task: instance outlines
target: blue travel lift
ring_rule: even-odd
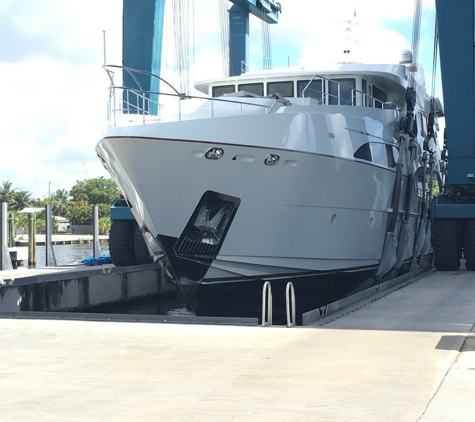
[[[271,0],[230,0],[233,4],[229,11],[229,76],[237,76],[244,72],[243,64],[249,63],[248,58],[249,26],[249,18],[250,14],[255,16],[270,24],[278,23],[278,13],[282,11],[281,4]]]
[[[462,253],[466,261],[465,265],[468,270],[475,270],[475,69],[474,30],[475,30],[474,9],[474,0],[455,2],[451,0],[436,0],[436,8],[439,36],[439,47],[446,126],[446,134],[444,141],[444,151],[447,168],[444,187],[441,193],[433,200],[431,208],[432,230],[432,243],[435,257],[434,262],[436,269],[450,271],[460,268]]]

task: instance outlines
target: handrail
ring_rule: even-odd
[[[269,281],[266,281],[263,286],[262,299],[262,319],[261,324],[263,327],[268,326],[272,326],[272,298],[271,285]],[[267,303],[267,314],[266,312],[266,302]],[[268,318],[266,320],[266,313]],[[267,302],[266,300],[267,297]]]
[[[174,88],[171,84],[164,79],[159,76],[149,72],[141,70],[123,66],[117,65],[104,65],[102,66],[109,75],[113,86],[113,77],[110,76],[110,73],[114,74],[115,73],[107,68],[113,68],[122,69],[126,71],[134,80],[141,91],[145,92],[142,87],[138,80],[135,76],[135,73],[144,74],[158,79],[166,84],[173,90],[174,90],[177,95],[185,95],[179,93],[179,91]]]
[[[305,87],[302,92],[302,98],[305,98],[305,93],[307,89],[315,79],[318,76],[316,75],[315,74]],[[323,92],[322,93],[323,95]]]
[[[163,109],[163,105],[158,102],[158,97],[174,97],[178,99],[177,117],[179,122],[183,118],[181,100],[194,99],[211,103],[211,118],[216,116],[215,102],[230,104],[239,104],[239,110],[228,109],[233,113],[245,113],[250,111],[243,110],[243,105],[265,109],[268,114],[275,109],[275,105],[283,100],[275,99],[272,104],[266,104],[228,97],[219,98],[181,93],[168,82],[159,76],[149,72],[118,65],[103,65],[110,79],[108,113],[108,123],[117,126],[117,114],[141,116],[142,124],[147,124],[147,116],[155,115],[158,111]],[[361,94],[365,105],[368,98],[381,105],[381,109],[385,109],[386,105],[397,106],[397,104],[390,102],[384,102],[370,95],[341,82],[315,73],[303,89],[302,96],[305,102],[305,95],[310,88],[312,82],[318,79],[335,83],[351,90],[351,99],[343,101],[340,96],[331,94],[323,89],[321,101],[317,99],[320,104],[328,103],[330,98],[337,98],[343,104],[354,104],[355,91]],[[161,81],[173,91],[171,92],[154,91],[144,89],[137,76],[141,74],[149,76]],[[121,69],[130,75],[137,87],[128,87],[114,84],[115,69]],[[261,100],[271,99],[267,97],[257,97]],[[197,118],[190,114],[190,119]],[[162,120],[158,116],[156,120]]]
[[[288,282],[286,286],[286,309],[287,323],[287,327],[291,327],[296,325],[296,318],[295,295],[295,291],[294,286],[292,282]],[[290,307],[292,310],[292,316],[290,312],[290,311]]]
[[[391,102],[384,102],[376,98],[371,95],[366,93],[351,86],[334,79],[328,78],[324,76],[318,74],[314,74],[312,78],[305,87],[302,93],[302,97],[305,98],[305,92],[310,85],[315,79],[315,78],[319,78],[328,82],[333,82],[341,86],[351,89],[352,93],[352,97],[353,97],[354,92],[360,93],[364,97],[372,99],[381,104],[381,108],[384,109],[384,104],[390,104],[393,106],[398,107],[397,103]],[[340,98],[340,97],[324,92],[322,92],[325,96],[330,97]],[[347,104],[350,102],[348,100]],[[353,103],[353,100],[350,101]]]
[[[272,108],[272,106],[265,105],[261,104],[242,101],[232,100],[227,99],[228,97],[225,99],[213,97],[198,96],[194,95],[174,94],[156,91],[138,91],[135,89],[122,86],[113,86],[112,89],[121,89],[125,91],[134,92],[137,96],[138,94],[151,95],[162,95],[175,97],[179,97],[184,100],[185,99],[200,99],[209,101],[213,101],[229,103],[234,103],[242,105],[248,105],[265,108]],[[269,100],[271,98],[263,97],[258,97],[258,99],[265,99]],[[275,99],[272,105],[279,101],[279,99]],[[152,101],[148,97],[147,100]]]

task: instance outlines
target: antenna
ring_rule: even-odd
[[[83,161],[83,178],[84,180],[89,179],[89,177],[87,169],[85,164]]]
[[[103,51],[104,61],[104,65],[106,65],[106,32],[107,31],[103,30]]]

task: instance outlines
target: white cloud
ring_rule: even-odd
[[[78,180],[82,180],[86,169],[90,176],[107,175],[95,155],[94,146],[100,138],[105,121],[108,80],[106,74],[101,68],[103,57],[103,30],[107,30],[116,40],[121,38],[121,13],[119,0],[98,2],[29,1],[20,2],[1,2],[2,20],[12,22],[10,27],[16,37],[10,36],[11,51],[21,50],[23,54],[18,54],[12,57],[5,54],[0,55],[0,72],[3,78],[2,95],[3,99],[0,103],[0,113],[5,122],[1,139],[0,178],[10,180],[16,188],[28,190],[36,197],[46,196],[50,180],[52,189],[68,189]],[[120,44],[107,52],[120,63]],[[34,40],[39,40],[44,44],[40,45]]]

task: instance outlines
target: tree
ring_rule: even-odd
[[[0,203],[6,202],[7,203],[11,205],[15,202],[14,201],[15,189],[12,188],[12,184],[13,183],[8,180],[4,181],[3,181],[1,186],[0,187]]]
[[[79,181],[70,189],[70,195],[73,201],[83,201],[91,205],[108,204],[110,205],[114,199],[116,199],[121,195],[114,180],[105,178],[101,176],[101,177]]]
[[[20,213],[22,214],[16,214],[15,219],[15,223],[17,227],[25,231],[27,231],[28,227],[28,215],[24,213]]]
[[[109,217],[100,217],[99,220],[98,224],[99,234],[104,235],[109,234],[111,226],[111,221]]]
[[[89,225],[93,224],[93,205],[89,205],[86,201],[73,201],[68,209],[67,217],[72,225]]]
[[[67,212],[68,209],[69,197],[70,196],[68,191],[64,189],[58,189],[55,193],[52,198],[52,210],[54,215],[65,216]]]
[[[48,198],[34,198],[36,199],[32,199],[31,204],[32,207],[43,208],[45,208],[48,203]]]
[[[27,191],[23,190],[15,190],[13,194],[13,201],[12,208],[15,210],[19,211],[27,207],[31,206],[33,199],[32,201],[31,193]]]

